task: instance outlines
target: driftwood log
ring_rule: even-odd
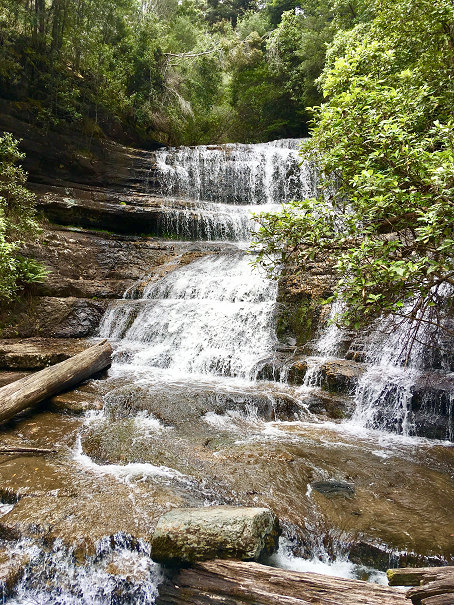
[[[407,598],[412,600],[413,605],[454,605],[454,566],[445,566],[447,567],[423,568],[409,568],[388,570],[387,574],[390,585],[415,586],[407,592]]]
[[[159,586],[159,596],[154,605],[318,605],[410,605],[404,593],[398,589],[357,580],[342,579],[313,573],[302,573],[273,568],[256,563],[225,560],[215,560],[196,564],[190,568],[182,569],[170,579]]]
[[[60,392],[71,388],[98,372],[110,366],[111,362],[112,346],[105,340],[68,359],[0,388],[0,422],[6,421],[21,411],[39,402]]]
[[[56,453],[57,450],[45,448],[20,447],[19,447],[0,447],[0,454],[22,454],[20,453],[29,454],[39,454],[37,455]]]

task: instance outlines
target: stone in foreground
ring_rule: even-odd
[[[199,508],[174,509],[161,517],[154,533],[152,544],[152,557],[156,562],[171,564],[191,563],[204,560],[217,559],[259,560],[273,553],[276,549],[280,532],[278,519],[272,511],[266,508],[219,506]]]

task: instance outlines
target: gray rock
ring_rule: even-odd
[[[160,563],[174,564],[219,558],[246,560],[258,560],[271,554],[276,550],[279,533],[279,521],[273,512],[266,508],[233,507],[229,506],[214,506],[203,508],[174,509],[161,517],[154,533],[152,544],[152,559]]]
[[[355,489],[353,485],[346,482],[333,480],[323,481],[314,482],[310,485],[314,490],[324,495],[329,498],[330,497],[336,496],[340,495],[348,498],[353,497],[355,493]]]

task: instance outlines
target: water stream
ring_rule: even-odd
[[[272,359],[280,343],[275,331],[277,284],[250,265],[254,257],[247,250],[255,226],[250,213],[276,208],[285,201],[315,194],[317,178],[310,165],[299,166],[298,141],[288,140],[259,145],[210,146],[156,152],[156,161],[169,211],[165,213],[166,229],[174,237],[211,242],[193,263],[175,266],[162,276],[144,275],[140,286],[127,289],[123,299],[111,302],[100,326],[99,336],[111,340],[116,354],[107,379],[85,387],[99,393],[105,407],[86,416],[69,453],[71,462],[93,491],[118,494],[118,503],[133,502],[131,522],[138,526],[149,517],[151,526],[169,507],[227,504],[272,506],[285,521],[280,551],[268,563],[279,566],[384,582],[382,569],[412,555],[449,561],[454,552],[449,543],[449,508],[454,502],[451,447],[443,440],[451,436],[453,397],[449,385],[444,389],[452,407],[438,410],[443,430],[435,434],[439,441],[412,436],[417,432],[413,412],[415,383],[422,373],[416,362],[406,367],[385,351],[395,351],[403,335],[395,330],[389,339],[369,340],[368,367],[348,401],[357,403],[353,418],[338,422],[312,413],[310,402],[337,397],[322,390],[321,366],[340,357],[346,335],[332,324],[319,332],[307,361],[307,371],[303,384],[290,385],[283,370],[279,381],[257,380],[264,361]],[[107,543],[100,540],[85,566],[74,565],[74,552],[58,543],[47,553],[25,540],[15,547],[31,561],[12,603],[153,603],[161,570],[150,559],[147,539],[132,540],[126,531]],[[439,518],[439,535],[423,520]],[[436,368],[446,382],[450,367]],[[324,481],[335,497],[318,490]],[[283,366],[290,368],[293,351]]]

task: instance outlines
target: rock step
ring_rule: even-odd
[[[165,237],[172,236],[186,239],[205,240],[212,239],[213,226],[211,218],[207,221],[206,217],[217,214],[205,211],[189,200],[174,200],[150,194],[137,193],[129,194],[103,189],[91,191],[76,187],[63,187],[31,184],[30,189],[37,194],[37,207],[51,223],[66,226],[74,226],[86,229],[96,229],[119,234],[139,235],[144,234],[150,236]],[[222,220],[224,238],[230,227]],[[234,215],[232,219],[241,218],[241,215]]]
[[[73,339],[29,338],[31,339],[12,339],[0,340],[0,369],[20,371],[31,371],[40,370],[65,360],[76,354],[81,352],[90,347],[90,343],[86,340],[80,339]],[[8,384],[10,381],[3,383]]]

